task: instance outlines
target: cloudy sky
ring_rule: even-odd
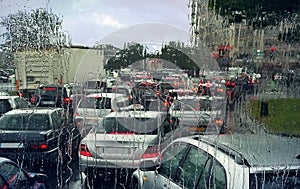
[[[2,17],[12,13],[16,13],[19,10],[30,10],[38,8],[45,8],[52,9],[53,12],[63,19],[63,26],[62,31],[67,31],[72,37],[72,44],[77,45],[90,46],[103,41],[105,42],[114,40],[119,42],[126,41],[161,43],[168,40],[176,40],[185,42],[189,41],[188,33],[190,28],[188,14],[189,14],[188,3],[189,0],[0,0],[0,16]]]

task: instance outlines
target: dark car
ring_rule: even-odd
[[[66,87],[65,87],[58,85],[43,85],[39,87],[38,87],[35,92],[32,98],[31,97],[31,102],[34,106],[45,107],[61,107],[65,109],[73,107],[72,106],[72,100],[68,95]]]
[[[0,188],[3,189],[45,189],[46,187],[46,183],[48,179],[46,175],[40,173],[36,173],[28,172],[19,166],[18,164],[11,160],[6,158],[0,157]]]
[[[74,125],[67,122],[62,108],[36,108],[32,109],[16,109],[6,113],[0,118],[0,152],[1,156],[9,158],[18,163],[31,170],[35,170],[35,168],[47,170],[50,168],[62,167],[69,158],[76,158],[79,143],[81,138],[78,130]]]

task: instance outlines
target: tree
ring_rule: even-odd
[[[117,52],[114,57],[110,58],[105,66],[105,69],[117,69],[124,68],[133,63],[143,59],[146,58],[147,54],[143,45],[136,43],[132,43],[125,46],[125,47]]]
[[[214,10],[219,14],[229,19],[231,23],[239,20],[241,14],[246,17],[249,25],[252,25],[255,29],[257,28],[262,29],[268,26],[274,26],[285,19],[291,19],[295,17],[299,12],[300,8],[299,0],[290,0],[288,1],[278,0],[225,0],[227,1],[221,0],[209,0],[209,7]]]
[[[14,52],[21,50],[28,49],[40,50],[47,49],[59,49],[64,46],[69,46],[71,42],[66,33],[60,31],[62,24],[62,19],[52,12],[45,9],[39,8],[41,9],[32,10],[31,12],[23,11],[19,11],[14,14],[10,14],[6,17],[2,17],[2,21],[0,23],[7,31],[0,36],[4,39],[4,44],[1,44],[1,48],[3,51]]]

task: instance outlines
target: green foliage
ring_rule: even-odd
[[[116,69],[125,68],[129,65],[140,60],[144,59],[146,55],[145,54],[145,50],[144,46],[140,44],[135,43],[129,45],[123,49],[118,51],[115,56],[108,60],[108,61],[104,68],[107,69]]]
[[[60,47],[68,45],[69,40],[66,34],[60,31],[62,23],[62,19],[52,12],[45,9],[37,9],[30,12],[24,11],[19,11],[14,14],[10,14],[6,17],[2,17],[0,24],[2,26],[6,29],[5,33],[1,34],[4,40],[4,44],[1,44],[1,49],[4,51],[9,51],[14,52],[18,50],[31,49],[39,50],[51,48],[59,49]]]
[[[241,21],[241,16],[246,18],[249,25],[253,26],[255,30],[257,28],[261,29],[270,26],[274,26],[278,25],[281,21],[288,20],[293,21],[296,16],[298,15],[300,8],[299,0],[291,0],[287,1],[279,0],[263,0],[265,1],[257,0],[219,0],[213,1],[215,0],[210,0],[209,3],[210,8],[216,11],[216,13],[226,18],[231,22],[237,22]]]
[[[197,74],[200,69],[190,57],[193,50],[192,48],[184,45],[183,43],[171,41],[166,45],[161,48],[161,53],[157,52],[151,53],[147,53],[146,48],[139,44],[132,44],[117,52],[115,56],[108,60],[107,65],[105,65],[105,69],[118,69],[127,67],[131,64],[143,59],[150,58],[158,58],[169,62],[177,66],[181,69],[192,70],[196,69]]]
[[[280,134],[295,135],[300,136],[300,99],[270,99],[272,100],[264,101],[268,103],[268,109],[269,115],[267,116],[261,117],[260,114],[261,101],[259,100],[251,101],[250,106],[252,116],[260,122],[264,124],[269,132],[271,133]]]

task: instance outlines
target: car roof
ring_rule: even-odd
[[[44,114],[48,114],[54,111],[61,110],[62,110],[62,108],[48,107],[37,107],[33,108],[28,108],[14,109],[6,113],[5,114],[5,115],[20,114],[28,114],[35,113]]]
[[[201,96],[197,95],[186,95],[184,96],[178,96],[177,99],[180,100],[185,100],[183,99],[189,100],[196,99],[203,100],[207,100],[205,99],[209,100],[212,100],[212,97],[210,96],[203,96],[199,95]]]
[[[114,98],[123,96],[127,96],[126,95],[117,93],[94,93],[92,94],[86,95],[86,97],[101,97]]]
[[[9,162],[16,163],[14,162],[13,161],[9,159],[4,157],[0,157],[0,164],[4,163],[5,162]]]
[[[22,98],[24,97],[16,96],[0,96],[0,99],[13,99],[18,98]]]
[[[197,146],[200,140],[201,141],[212,146],[216,147],[223,152],[234,158],[239,159],[245,164],[251,167],[258,167],[265,166],[263,167],[284,166],[289,166],[293,165],[300,166],[300,138],[294,137],[289,137],[280,135],[268,134],[230,134],[226,135],[207,135],[188,137],[187,141]]]
[[[150,111],[143,111],[145,110],[138,111],[140,110],[137,110],[133,111],[118,111],[112,112],[104,117],[136,117],[151,118],[160,117],[158,116],[166,115],[166,112]]]

